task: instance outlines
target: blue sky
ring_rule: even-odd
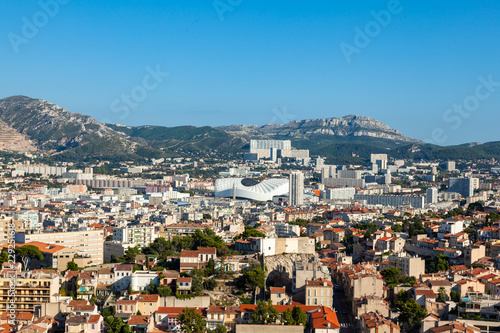
[[[500,2],[496,1],[396,1],[267,1],[255,0],[131,1],[59,0],[57,9],[53,5],[54,0],[5,2],[0,17],[0,98],[15,95],[24,95],[47,100],[75,112],[91,115],[100,121],[137,125],[211,125],[283,123],[290,120],[341,116],[355,114],[373,117],[411,137],[445,145],[473,142],[499,141],[496,124],[500,117],[500,54]],[[356,51],[346,57],[345,50]],[[149,72],[161,72],[154,77]]]

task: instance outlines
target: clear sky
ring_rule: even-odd
[[[373,117],[411,137],[444,145],[499,140],[497,124],[500,119],[500,1],[409,1],[332,1],[194,0],[190,1],[58,0],[58,9],[54,5],[55,0],[35,1],[3,1],[0,16],[0,98],[21,95],[47,100],[74,112],[90,115],[101,121],[135,125],[211,125],[283,123],[295,119],[334,117],[353,114]]]

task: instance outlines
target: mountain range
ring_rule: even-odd
[[[371,153],[385,153],[398,158],[433,160],[438,159],[461,159],[500,158],[500,142],[441,147],[406,137],[400,132],[370,117],[355,115],[319,119],[295,120],[285,124],[249,125],[238,125],[214,127],[179,126],[175,127],[153,126],[127,126],[119,124],[103,124],[88,116],[71,112],[49,102],[24,96],[13,96],[0,100],[0,150],[23,152],[42,152],[54,159],[72,161],[110,160],[117,161],[185,155],[200,155],[229,156],[247,151],[250,139],[288,139],[292,141],[292,146],[299,149],[309,149],[312,155],[327,156],[329,163],[365,163]]]

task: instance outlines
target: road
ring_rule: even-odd
[[[333,302],[334,306],[341,328],[339,333],[354,333],[352,326],[352,322],[349,316],[351,311],[350,312],[351,307],[346,300],[345,296],[343,291],[336,291],[334,296],[334,300]],[[342,313],[346,309],[347,314]]]

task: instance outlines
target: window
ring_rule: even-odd
[[[322,288],[321,291],[321,296],[325,296],[322,294],[324,294],[324,290]]]
[[[309,298],[311,295],[311,290],[309,288],[308,293]]]

